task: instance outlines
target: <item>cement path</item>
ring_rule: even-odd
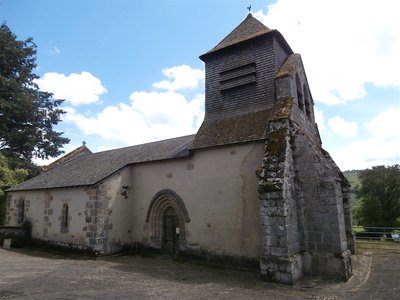
[[[346,283],[319,280],[318,278],[306,278],[293,287],[261,281],[257,273],[225,269],[218,269],[205,266],[173,261],[160,258],[149,258],[131,255],[103,258],[95,260],[80,256],[62,255],[34,249],[19,249],[8,250],[0,249],[0,299],[313,299],[398,299],[400,290],[400,255],[361,255],[354,258],[355,276]]]

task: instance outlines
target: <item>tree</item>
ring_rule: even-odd
[[[3,217],[4,219],[5,199],[5,190],[16,184],[20,183],[26,179],[28,175],[28,170],[16,168],[17,169],[12,170],[10,160],[5,156],[0,153],[0,224],[4,223]]]
[[[360,172],[361,187],[357,195],[361,202],[357,212],[360,222],[364,226],[381,226],[394,227],[400,225],[400,165],[395,165],[393,166],[378,166],[367,169]]]
[[[59,150],[63,145],[69,142],[68,138],[62,137],[63,133],[54,131],[52,126],[58,124],[64,111],[59,107],[64,100],[53,99],[51,93],[40,91],[34,80],[40,77],[33,72],[36,67],[36,54],[37,48],[32,38],[22,41],[18,40],[5,23],[0,26],[0,152],[9,157],[16,157],[28,164],[33,157],[44,158],[55,157],[63,152]]]

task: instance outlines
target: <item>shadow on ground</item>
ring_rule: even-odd
[[[117,256],[97,258],[69,253],[57,252],[33,248],[0,250],[0,299],[54,299],[185,299],[372,299],[371,296],[389,299],[398,295],[399,285],[398,272],[400,268],[398,254],[378,254],[364,253],[353,257],[354,275],[347,283],[311,277],[306,277],[294,286],[290,286],[263,281],[257,272],[250,272],[218,267],[212,267],[186,261],[175,261],[162,256],[121,255]]]

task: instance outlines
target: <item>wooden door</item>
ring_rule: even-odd
[[[163,250],[167,253],[172,255],[177,253],[178,252],[179,232],[179,224],[178,217],[176,214],[175,210],[171,207],[170,207],[164,212],[163,221],[164,225],[163,236]]]

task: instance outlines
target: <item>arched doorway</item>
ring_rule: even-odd
[[[150,223],[151,232],[150,239],[151,245],[156,248],[160,249],[166,253],[171,254],[177,254],[180,249],[184,249],[186,247],[186,243],[185,234],[186,236],[185,224],[190,221],[190,219],[184,203],[180,196],[171,190],[162,190],[154,196],[150,204],[147,215],[146,222]]]
[[[180,231],[178,215],[176,213],[173,207],[168,207],[163,214],[163,233],[162,250],[169,254],[174,254],[178,253],[179,249],[179,231]]]

